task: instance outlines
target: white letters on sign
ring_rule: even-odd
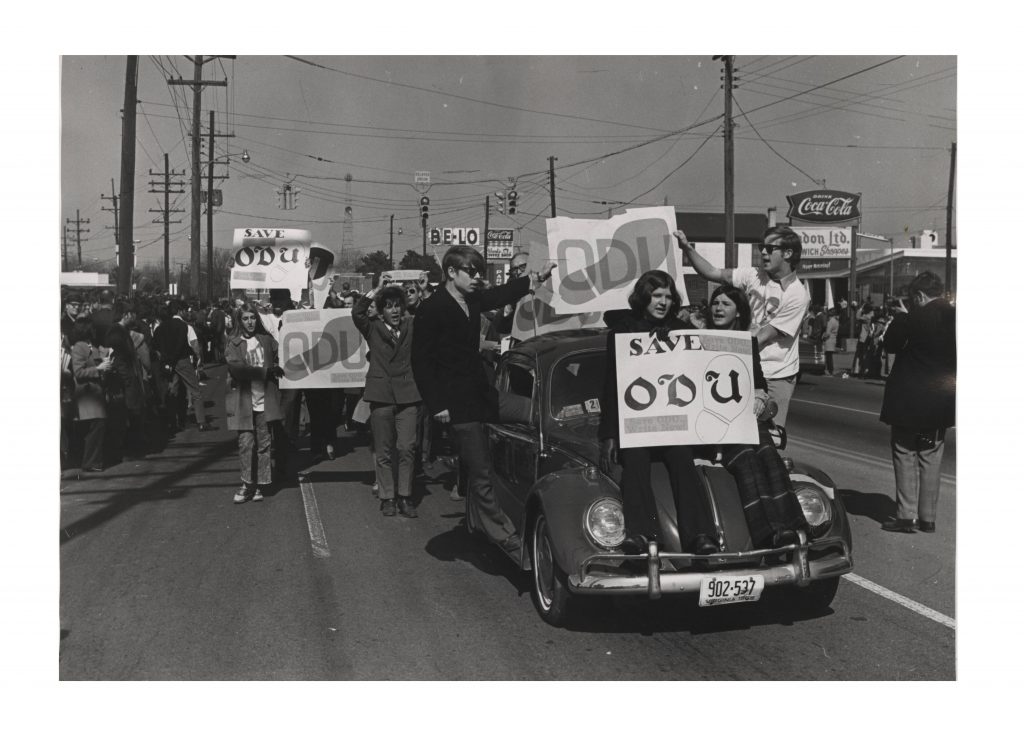
[[[281,389],[335,388],[364,387],[368,364],[366,345],[352,319],[350,308],[312,310],[290,310],[283,313],[279,339],[280,362],[286,372],[280,382]]]
[[[606,220],[590,220],[561,217],[547,219],[548,259],[558,265],[552,276],[553,295],[550,306],[559,314],[585,313],[627,308],[629,295],[637,279],[648,270],[661,270],[668,273],[674,281],[684,304],[688,304],[681,264],[681,257],[672,233],[677,227],[674,207],[654,207],[632,209]]]
[[[671,331],[665,340],[645,333],[620,334],[615,337],[620,444],[624,448],[676,445],[734,444],[757,444],[758,434],[753,408],[754,397],[751,336],[746,331]]]

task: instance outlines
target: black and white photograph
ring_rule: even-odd
[[[388,13],[333,13],[337,45],[294,37],[265,50],[240,40],[235,55],[177,51],[230,51],[248,18],[218,9],[224,33],[151,42],[136,38],[48,50],[47,189],[20,227],[54,262],[21,274],[28,303],[60,316],[37,331],[40,355],[60,339],[59,404],[48,376],[24,396],[46,397],[47,434],[28,448],[40,499],[42,610],[48,641],[40,680],[59,694],[123,685],[181,692],[212,685],[195,706],[249,700],[241,731],[281,697],[312,726],[312,700],[337,694],[354,715],[328,729],[370,731],[381,714],[413,726],[419,709],[436,729],[461,734],[505,703],[509,735],[541,719],[561,731],[611,712],[609,727],[634,728],[638,709],[660,718],[652,729],[736,731],[734,707],[793,704],[814,731],[884,703],[873,730],[951,721],[956,702],[926,706],[980,676],[1002,683],[1005,666],[973,661],[976,641],[1015,621],[1021,599],[1004,554],[979,554],[992,537],[1011,542],[1016,509],[980,503],[991,488],[1013,483],[981,468],[993,449],[1013,448],[1004,391],[969,366],[1010,373],[1011,321],[956,315],[987,300],[976,275],[1010,267],[968,219],[960,262],[960,181],[977,197],[979,144],[964,134],[965,67],[977,62],[953,43],[923,46],[895,35],[830,51],[793,17],[763,17],[772,44],[721,28],[702,41],[699,24],[724,12],[665,10],[659,44],[571,43],[571,11],[525,5],[508,30],[566,37],[566,46],[503,40],[501,18],[516,6],[487,9],[488,23],[430,24],[385,42]],[[675,688],[682,687],[731,717],[676,726],[672,713],[701,711]],[[457,30],[496,37],[496,43],[459,44]],[[1003,405],[1003,420],[975,420],[977,412]],[[979,568],[1000,572],[991,584],[973,579]],[[276,713],[261,729],[288,730]],[[153,45],[171,53],[119,53]],[[880,688],[843,700],[853,686]],[[127,712],[110,732],[127,735]]]

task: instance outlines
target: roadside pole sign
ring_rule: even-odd
[[[462,245],[476,247],[480,244],[481,238],[480,228],[472,228],[459,227],[455,228],[432,228],[429,232],[429,242],[431,246],[447,246]]]

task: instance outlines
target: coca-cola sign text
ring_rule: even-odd
[[[860,198],[859,194],[830,190],[817,190],[786,196],[789,203],[788,218],[807,222],[822,223],[832,223],[859,219],[861,215],[859,208]]]

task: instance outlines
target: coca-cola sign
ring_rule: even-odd
[[[860,194],[831,190],[816,190],[786,196],[789,203],[789,210],[788,215],[790,219],[816,223],[832,223],[859,219],[861,215],[859,208]]]

